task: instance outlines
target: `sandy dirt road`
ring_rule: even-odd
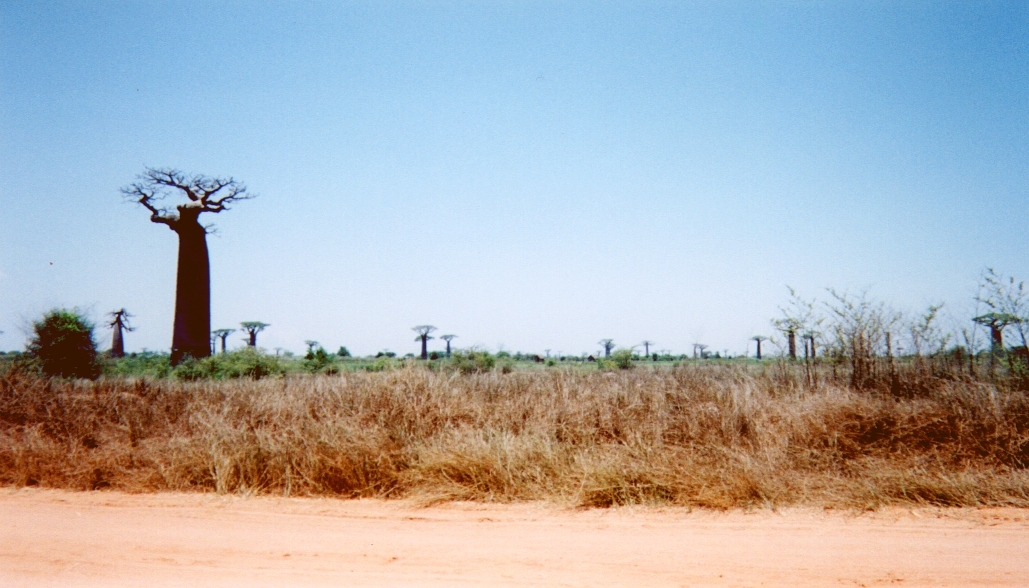
[[[1029,586],[1029,511],[1012,509],[970,510],[894,510],[862,515],[801,510],[721,513],[644,509],[574,511],[545,505],[488,505],[456,504],[424,508],[399,502],[227,497],[197,494],[128,495],[110,492],[86,493],[24,489],[0,489],[0,586],[560,586]]]

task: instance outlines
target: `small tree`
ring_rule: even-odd
[[[598,343],[603,346],[605,357],[609,357],[613,348],[614,348],[614,344],[612,339],[601,339]]]
[[[346,346],[341,346],[337,352],[337,355],[342,358],[344,358],[351,357],[351,353],[349,351]]]
[[[96,378],[100,371],[97,361],[96,344],[94,338],[94,325],[76,310],[54,309],[45,314],[41,320],[33,323],[33,335],[26,348],[28,356],[36,363],[43,374],[54,377]]]
[[[233,329],[219,329],[212,332],[213,335],[221,340],[221,352],[226,354],[226,342],[227,336],[236,331]]]
[[[247,341],[247,345],[251,347],[256,347],[257,335],[260,332],[270,325],[259,321],[249,321],[240,323],[244,331],[246,331],[248,336]]]
[[[416,342],[421,341],[421,353],[420,357],[424,360],[428,359],[427,342],[431,338],[430,333],[438,329],[431,325],[421,325],[411,328],[418,334],[415,340]]]
[[[129,326],[128,319],[132,317],[124,308],[109,314],[111,321],[107,324],[112,327],[112,345],[110,354],[112,358],[120,358],[124,356],[123,331],[134,331],[133,327]]]
[[[439,338],[446,342],[446,357],[449,358],[451,357],[451,341],[458,336],[451,334],[446,334],[448,335],[443,335]]]

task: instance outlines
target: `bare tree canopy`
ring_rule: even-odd
[[[147,168],[137,177],[137,181],[120,189],[125,198],[144,206],[151,214],[151,221],[167,225],[174,230],[179,230],[180,223],[190,220],[195,220],[201,212],[218,213],[228,209],[232,202],[254,198],[253,194],[248,194],[246,186],[232,178],[209,177],[201,174],[188,175],[178,170],[170,168]],[[170,197],[186,198],[178,204],[164,205],[164,201]]]

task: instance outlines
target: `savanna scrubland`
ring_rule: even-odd
[[[896,504],[1029,506],[1029,401],[1025,379],[989,358],[972,377],[968,359],[952,355],[931,360],[874,360],[857,386],[852,366],[796,361],[737,362],[687,361],[674,366],[605,371],[573,367],[464,373],[410,362],[395,370],[253,379],[183,381],[147,378],[49,379],[12,369],[0,378],[0,484],[77,489],[109,488],[133,492],[192,490],[224,493],[414,498],[424,502],[541,500],[583,506],[642,504],[727,508],[799,505],[864,509]]]
[[[986,308],[958,333],[941,327],[939,305],[906,319],[880,302],[833,292],[828,302],[805,301],[794,294],[773,324],[784,338],[771,341],[781,351],[770,359],[684,357],[669,362],[623,349],[596,361],[540,360],[519,363],[510,355],[467,350],[434,359],[354,358],[328,354],[312,341],[306,358],[282,358],[251,348],[171,365],[167,355],[94,356],[90,324],[63,310],[36,324],[37,336],[0,374],[0,485],[76,489],[113,489],[131,492],[172,491],[412,499],[426,503],[463,500],[486,502],[543,501],[573,506],[668,505],[718,509],[799,506],[869,510],[888,505],[1029,506],[1029,356],[1025,344],[1029,297],[1022,284],[986,271],[979,303]],[[74,357],[85,358],[80,371],[96,379],[57,377]],[[1005,345],[1004,330],[1019,334],[1024,346]]]

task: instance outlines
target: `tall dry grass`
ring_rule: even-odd
[[[925,379],[907,395],[854,390],[827,374],[785,365],[765,367],[687,365],[673,369],[640,368],[610,373],[558,370],[453,375],[415,367],[395,371],[249,381],[180,383],[164,380],[57,381],[11,372],[0,378],[0,484],[86,489],[113,488],[129,491],[181,490],[343,496],[412,497],[424,500],[547,500],[572,505],[669,504],[722,508],[800,504],[847,508],[869,508],[898,503],[1029,506],[1029,401],[1025,392],[994,383],[957,379]]]

